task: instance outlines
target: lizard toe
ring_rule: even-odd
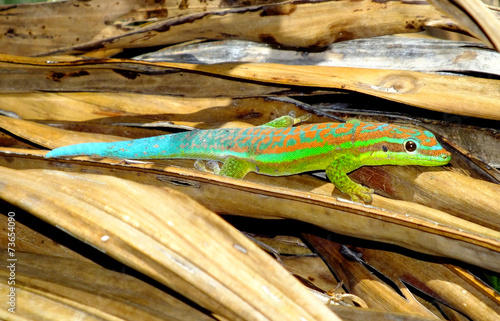
[[[369,188],[363,187],[363,190],[358,192],[359,197],[361,197],[365,203],[371,203],[373,199],[372,196],[372,195],[374,192],[374,190]]]
[[[359,186],[349,193],[349,194],[354,202],[360,202],[361,199],[364,203],[371,203],[372,201],[372,195],[374,191],[375,190],[360,185]]]

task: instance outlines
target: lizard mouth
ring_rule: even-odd
[[[416,165],[427,166],[437,166],[444,165],[448,164],[451,159],[451,155],[449,154],[442,154],[440,155],[435,156],[427,155],[409,155],[408,159],[411,160],[412,163]]]

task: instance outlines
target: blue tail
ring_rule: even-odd
[[[104,143],[85,143],[66,146],[54,149],[46,154],[44,158],[50,158],[70,156],[84,156],[82,155],[105,157],[121,159],[148,159],[171,158],[197,158],[196,155],[185,155],[187,151],[181,148],[181,142],[191,133],[181,133],[170,135],[165,135],[153,137],[124,141]]]

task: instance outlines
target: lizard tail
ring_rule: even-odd
[[[123,159],[144,159],[167,158],[180,158],[182,152],[179,137],[173,138],[178,135],[166,135],[132,140],[104,143],[85,143],[66,146],[54,149],[46,154],[44,158],[52,158],[70,156],[83,156],[83,155]]]

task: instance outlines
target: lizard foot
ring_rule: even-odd
[[[306,121],[311,118],[312,114],[308,113],[298,117],[296,117],[296,115],[294,111],[290,111],[288,115],[289,116],[293,119],[293,125]]]
[[[260,126],[279,128],[283,128],[290,127],[299,123],[303,122],[307,120],[312,116],[311,114],[307,114],[297,117],[296,116],[294,111],[292,111],[288,114],[290,115],[282,116]]]
[[[194,166],[197,170],[204,172],[208,172],[212,173],[217,174],[220,172],[220,167],[218,162],[216,161],[210,161],[196,160]]]
[[[356,187],[351,190],[346,192],[351,198],[354,202],[360,202],[360,198],[361,199],[366,203],[371,203],[372,201],[372,195],[374,192],[374,190],[360,185],[357,185]]]

